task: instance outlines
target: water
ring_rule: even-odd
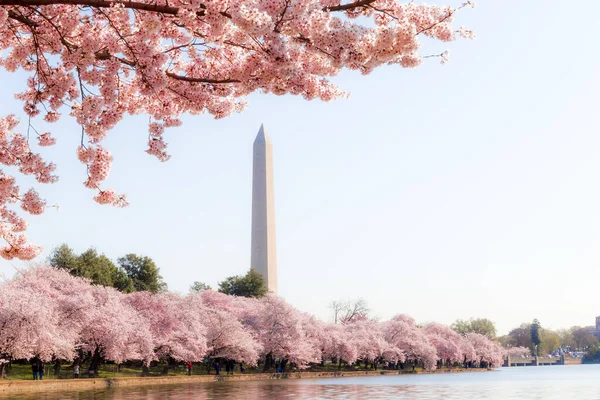
[[[570,399],[579,400],[600,400],[600,365],[577,365],[569,366],[527,367],[503,369],[491,372],[404,376],[391,376],[323,379],[319,380],[291,380],[205,383],[127,388],[113,388],[94,391],[62,392],[0,395],[0,399],[29,400],[33,399],[48,400],[52,399],[71,400],[189,400],[238,399],[257,400],[312,399],[316,400],[343,399],[373,399],[462,400],[467,399],[490,400],[521,399],[558,400]]]

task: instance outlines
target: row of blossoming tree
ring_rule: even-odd
[[[463,336],[442,324],[430,323],[421,328],[409,316],[399,315],[382,322],[366,318],[359,318],[340,324],[328,324],[297,310],[279,297],[269,295],[260,299],[230,296],[210,290],[187,295],[141,292],[124,294],[112,288],[90,284],[87,280],[71,276],[68,272],[38,265],[20,272],[18,276],[0,285],[0,358],[4,366],[8,360],[38,357],[45,362],[55,359],[72,360],[79,354],[87,353],[96,364],[102,359],[120,363],[130,360],[142,361],[146,365],[154,360],[165,359],[198,362],[208,359],[222,358],[255,365],[260,361],[267,369],[276,358],[284,365],[291,363],[300,368],[327,360],[350,364],[358,361],[375,365],[385,362],[413,363],[431,371],[442,365],[453,365],[500,366],[504,352],[500,345],[480,334],[472,333]]]

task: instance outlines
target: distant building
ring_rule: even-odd
[[[597,316],[595,321],[596,321],[595,325],[595,329],[590,331],[590,333],[591,333],[598,338],[600,338],[600,316]]]

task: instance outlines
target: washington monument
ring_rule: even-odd
[[[272,148],[272,144],[262,125],[253,144],[253,169],[252,192],[252,223],[251,246],[251,268],[262,274],[266,281],[269,292],[277,294],[278,288],[276,254],[274,199]]]

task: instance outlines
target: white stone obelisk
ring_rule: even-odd
[[[272,150],[272,144],[264,129],[262,124],[253,145],[253,169],[252,192],[252,223],[251,246],[251,267],[264,276],[270,292],[277,294],[278,288],[276,253],[274,198]]]

